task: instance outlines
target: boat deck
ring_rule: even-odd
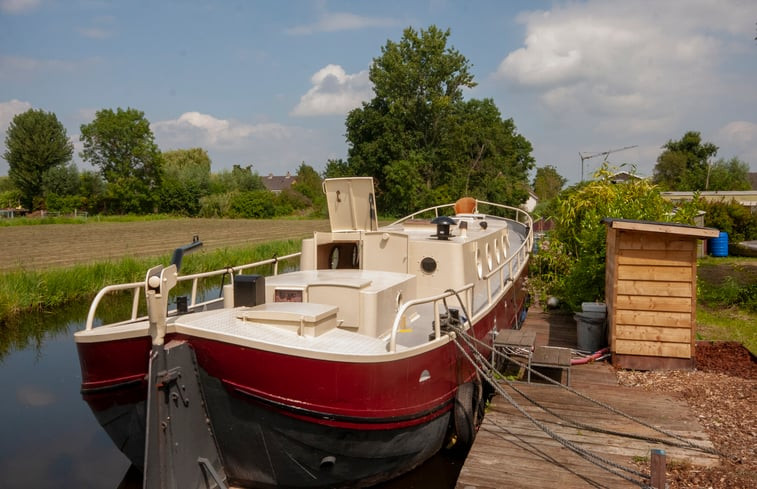
[[[547,435],[511,406],[503,397],[498,395],[494,397],[475,442],[458,477],[456,489],[541,488],[547,487],[576,488],[594,487],[609,488],[639,487],[635,484],[602,469],[580,457]],[[613,368],[605,362],[571,366],[571,386],[590,397],[604,402],[626,413],[706,447],[713,447],[700,423],[682,399],[667,395],[618,385]],[[634,460],[649,460],[651,449],[665,449],[667,461],[690,462],[696,465],[714,465],[719,462],[717,456],[692,449],[682,449],[648,441],[598,433],[570,427],[527,402],[509,387],[505,386],[506,391],[530,414],[561,436],[594,453],[624,466],[646,473],[648,468],[634,467]],[[532,383],[517,382],[516,386],[537,401],[571,419],[585,424],[647,437],[668,438],[663,435],[602,408],[551,384],[534,382],[532,377]],[[571,315],[549,314],[533,307],[523,327],[536,332],[536,345],[544,345],[576,348],[576,327]],[[626,474],[638,481],[637,476]]]

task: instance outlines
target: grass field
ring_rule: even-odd
[[[178,247],[191,242],[194,235],[198,235],[203,244],[203,249],[209,251],[248,244],[252,244],[285,239],[298,239],[312,235],[312,231],[326,231],[330,228],[327,220],[269,220],[179,219],[167,219],[155,221],[116,222],[89,222],[82,224],[56,224],[33,226],[0,227],[0,273],[18,270],[35,270],[120,259],[126,257],[152,257],[168,254]]]

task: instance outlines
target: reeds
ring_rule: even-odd
[[[143,280],[148,269],[157,264],[167,265],[170,261],[170,254],[149,258],[139,258],[127,257],[119,260],[77,265],[63,268],[54,268],[42,270],[17,270],[0,274],[0,327],[11,318],[27,312],[40,311],[49,311],[79,301],[90,301],[99,290],[108,284],[137,282]],[[185,256],[182,265],[181,274],[199,273],[285,255],[299,251],[300,240],[287,240],[266,243],[250,246],[227,248],[210,251],[200,250]]]

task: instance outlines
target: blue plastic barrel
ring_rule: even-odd
[[[728,232],[720,232],[718,238],[711,238],[708,240],[709,252],[712,256],[717,257],[724,257],[728,256]]]

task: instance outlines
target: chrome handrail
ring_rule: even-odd
[[[395,316],[392,326],[389,343],[389,352],[393,354],[396,350],[396,341],[400,323],[401,323],[409,308],[424,304],[433,303],[434,309],[435,339],[439,339],[441,335],[440,329],[439,312],[438,304],[446,298],[460,295],[465,291],[464,300],[467,304],[460,304],[464,309],[470,311],[471,299],[469,291],[473,290],[473,284],[470,283],[454,291],[449,291],[436,295],[408,301],[402,304],[399,308]]]
[[[270,265],[274,266],[272,275],[278,275],[278,263],[301,256],[301,252],[296,252],[285,256],[267,259],[252,263],[216,270],[181,276],[177,278],[177,283],[192,281],[192,291],[188,306],[191,309],[204,306],[222,301],[221,298],[196,303],[199,280],[218,276],[229,273],[233,282],[234,273],[238,275],[245,271],[256,268]],[[136,282],[132,283],[109,285],[100,290],[93,300],[90,306],[84,330],[89,330],[93,328],[97,310],[103,298],[110,293],[130,290],[134,293],[130,319],[108,325],[113,326],[146,319],[148,315],[137,316],[139,307],[139,298],[145,287],[145,282]],[[177,311],[173,308],[169,313]]]

